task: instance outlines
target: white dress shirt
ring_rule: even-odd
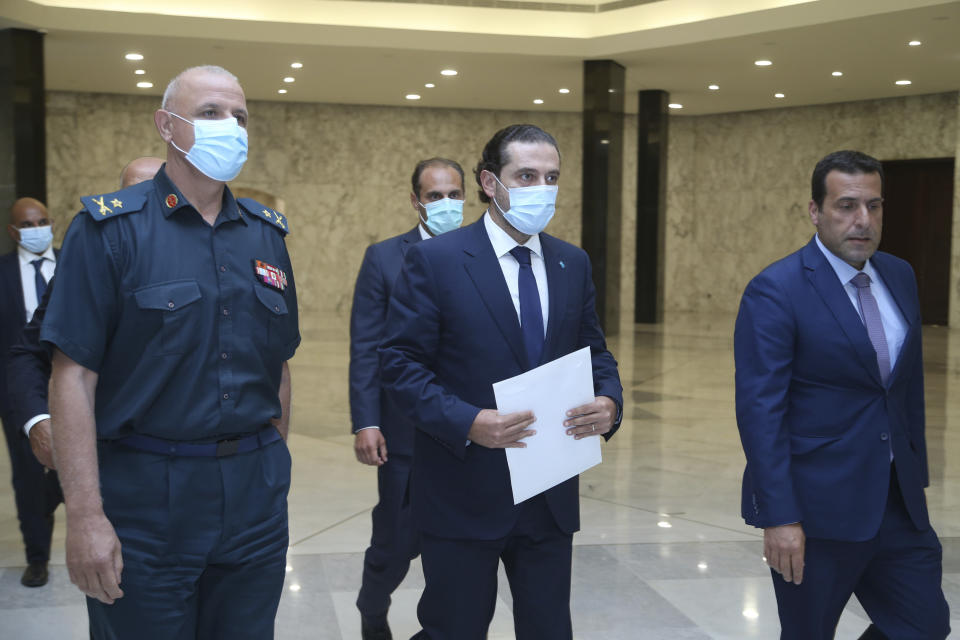
[[[41,267],[41,272],[47,282],[53,277],[56,263],[56,259],[52,244],[41,256],[30,252],[18,245],[18,250],[24,305],[26,312],[25,323],[29,322],[39,303],[36,294],[35,269],[31,262],[41,257],[44,261]]]
[[[889,351],[891,373],[894,368],[906,336],[907,324],[897,305],[882,279],[868,259],[862,271],[870,277],[870,290],[877,302],[881,317],[882,326]],[[860,272],[827,249],[817,234],[816,239],[817,244],[843,285],[844,290],[862,321],[863,315],[860,305],[856,287],[851,281]]]
[[[519,244],[493,221],[488,210],[483,217],[485,228],[501,267],[518,319],[520,319],[519,283],[519,264],[510,251]],[[540,300],[545,336],[548,323],[549,301],[549,294],[547,284],[547,277],[539,233],[531,236],[523,245],[531,250],[531,266],[537,285]]]

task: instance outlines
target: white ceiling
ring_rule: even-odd
[[[181,69],[198,64],[221,64],[239,76],[249,99],[432,107],[580,111],[583,59],[613,59],[626,67],[627,110],[635,111],[637,90],[663,89],[684,106],[679,115],[727,112],[960,90],[960,1],[930,0],[664,0],[603,12],[556,10],[562,3],[603,4],[597,0],[554,0],[543,10],[472,7],[402,1],[314,0],[206,0],[203,5],[175,0],[5,0],[0,11],[0,25],[44,30],[47,88],[59,90],[160,95],[167,81]],[[129,62],[122,57],[131,50],[144,54],[143,62]],[[774,65],[759,69],[752,61],[764,57]],[[136,89],[137,80],[153,81],[153,89]],[[448,79],[438,73],[454,67],[460,74]],[[403,96],[418,92],[423,98],[413,103]],[[904,88],[893,84],[902,78],[913,82]],[[289,69],[294,60],[304,63],[302,70]],[[297,79],[288,86],[281,81],[287,74]],[[923,42],[919,47],[906,46],[912,38]],[[137,67],[147,70],[146,76],[134,76]],[[566,96],[556,92],[561,86],[572,90]],[[709,83],[719,84],[719,92],[706,89]]]

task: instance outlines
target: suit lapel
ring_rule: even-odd
[[[565,316],[566,303],[569,290],[566,266],[564,262],[560,244],[555,242],[553,238],[541,233],[540,238],[546,270],[549,296],[549,306],[548,321],[544,348],[541,362],[552,359],[553,354],[557,353],[556,344]]]
[[[482,219],[467,227],[467,237],[464,248],[467,257],[464,264],[466,271],[478,290],[480,296],[522,369],[526,369],[526,356],[519,319],[512,301],[498,260],[486,232]]]
[[[804,248],[803,260],[808,278],[835,318],[852,345],[858,357],[871,376],[878,384],[882,384],[876,354],[865,327],[833,269],[816,244],[814,239]]]
[[[9,276],[3,279],[9,283],[10,289],[14,297],[13,301],[16,309],[19,311],[20,318],[24,319],[26,314],[24,296],[20,271],[19,256],[16,248],[13,252],[2,256],[3,271],[9,271]]]
[[[405,257],[406,252],[414,243],[421,241],[421,239],[418,226],[404,234],[401,238],[400,246],[401,256]]]
[[[901,364],[905,360],[899,356],[908,348],[908,344],[913,340],[920,337],[916,334],[920,329],[917,314],[917,309],[911,304],[912,300],[906,284],[902,278],[895,277],[893,264],[887,261],[886,256],[880,253],[875,253],[871,260],[871,264],[879,275],[898,308],[907,326],[907,330],[900,351],[896,356],[896,363],[888,379],[888,384],[892,382],[902,368]]]

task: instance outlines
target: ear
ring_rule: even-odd
[[[496,188],[498,185],[496,178],[493,173],[488,170],[482,170],[480,176],[481,185],[485,194],[492,200],[495,198]]]
[[[410,192],[410,201],[413,208],[418,214],[418,215],[422,215],[418,197],[414,192]]]
[[[15,244],[19,244],[19,234],[16,228],[11,224],[6,227],[8,234]]]
[[[811,221],[815,227],[819,225],[820,212],[821,213],[819,208],[814,200],[811,200],[808,205],[808,209]]]
[[[169,143],[172,139],[173,135],[173,118],[169,113],[159,108],[154,115],[155,125],[161,137],[165,143]]]

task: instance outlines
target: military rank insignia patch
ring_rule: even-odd
[[[256,279],[266,286],[282,292],[287,286],[287,279],[286,275],[283,271],[276,267],[259,260],[253,260]]]

